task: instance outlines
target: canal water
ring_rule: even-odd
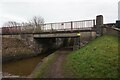
[[[2,64],[2,69],[3,73],[8,73],[13,75],[26,76],[30,75],[33,70],[34,70],[38,63],[42,61],[42,59],[49,55],[50,54],[43,53],[45,54],[41,54],[38,56],[25,59],[14,61],[13,61],[6,63]]]

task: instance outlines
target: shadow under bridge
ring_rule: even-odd
[[[34,34],[34,36],[33,36],[36,41],[40,44],[41,44],[45,47],[54,48],[52,49],[63,47],[73,47],[71,48],[76,49],[80,48],[80,32],[77,32],[73,33],[70,32],[66,33],[50,33],[38,34]]]

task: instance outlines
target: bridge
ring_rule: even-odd
[[[38,27],[30,25],[28,26],[24,26],[8,27],[3,27],[2,30],[2,35],[4,35],[5,37],[5,35],[9,36],[10,35],[19,37],[19,38],[28,42],[29,42],[30,45],[31,43],[31,41],[33,45],[34,44],[36,43],[35,38],[36,40],[39,39],[46,39],[44,38],[51,40],[49,39],[65,38],[74,38],[74,45],[79,45],[80,47],[80,38],[83,32],[94,32],[98,35],[101,35],[102,31],[101,31],[102,29],[101,28],[103,24],[103,17],[102,15],[98,15],[96,18],[96,20],[94,19],[88,20],[76,21],[62,22],[56,23],[52,23],[42,24]]]

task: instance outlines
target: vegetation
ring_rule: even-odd
[[[94,40],[84,47],[79,50],[73,52],[68,55],[65,62],[63,63],[63,67],[64,75],[65,77],[69,77],[86,78],[117,78],[118,76],[118,37],[115,36],[105,35],[103,36],[102,36]]]
[[[43,78],[47,77],[47,72],[49,72],[50,68],[50,66],[56,58],[57,56],[57,54],[53,53],[47,57],[43,60],[43,62],[40,66],[38,70],[38,71],[35,72],[32,76],[32,77],[39,78]]]

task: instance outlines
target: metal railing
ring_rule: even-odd
[[[44,26],[42,28],[43,31],[49,31],[53,30],[54,31],[55,30],[60,31],[73,30],[85,29],[94,27],[95,23],[95,20],[86,20],[82,21],[75,21],[67,22],[53,23],[44,24]]]
[[[93,19],[94,20],[90,20],[76,21],[65,22],[53,23],[42,24],[38,27],[32,26],[22,26],[8,27],[3,27],[2,29],[2,33],[5,34],[13,34],[28,33],[34,33],[49,32],[62,31],[66,31],[81,30],[88,30],[92,29],[95,25],[95,20]]]

